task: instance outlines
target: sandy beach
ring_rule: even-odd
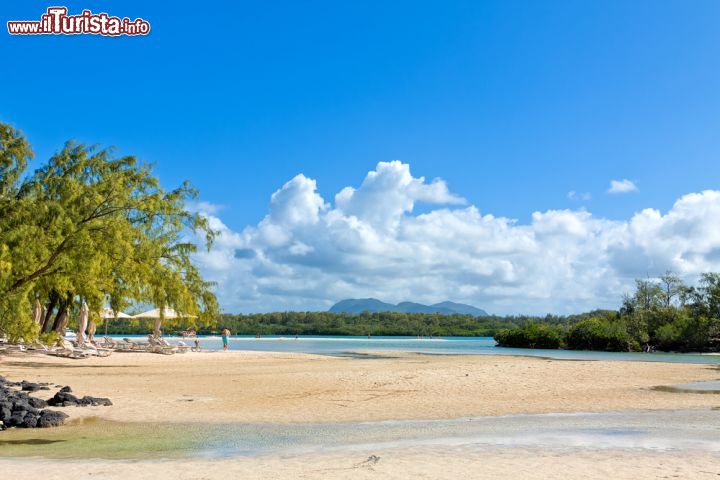
[[[720,371],[716,365],[606,361],[562,361],[528,357],[391,354],[386,358],[358,359],[299,354],[230,351],[169,356],[130,353],[77,361],[39,355],[18,355],[2,357],[2,374],[13,380],[25,379],[71,386],[79,395],[110,396],[115,406],[64,409],[75,420],[97,416],[117,422],[203,423],[258,422],[278,424],[313,422],[318,423],[416,419],[448,419],[528,413],[597,412],[640,410],[707,409],[720,406],[719,395],[686,394],[652,390],[657,386],[718,379]],[[298,455],[166,460],[106,460],[0,459],[1,470],[46,478],[91,478],[131,478],[148,475],[158,478],[282,478],[549,478],[561,467],[566,478],[662,478],[669,475],[684,478],[716,478],[720,471],[720,453],[704,451],[660,452],[651,450],[494,448],[484,449],[444,446],[430,448],[419,446],[363,450],[316,452]],[[380,460],[366,461],[373,454]]]
[[[20,355],[2,358],[2,372],[10,379],[23,379],[71,386],[78,394],[110,397],[116,405],[111,408],[80,408],[69,411],[73,418],[100,414],[108,420],[142,422],[321,422],[451,418],[529,413],[594,412],[640,409],[679,409],[720,406],[720,398],[712,395],[693,395],[656,391],[652,387],[716,379],[720,377],[720,369],[713,365],[604,361],[562,361],[528,357],[492,356],[449,356],[397,354],[391,358],[361,359],[299,354],[228,351],[167,356],[138,353],[118,353],[107,358],[72,360],[40,355]]]
[[[16,460],[0,460],[0,466],[4,473],[51,480],[65,480],[69,478],[96,478],[125,480],[131,478],[180,479],[186,480],[239,478],[255,480],[328,479],[535,479],[603,479],[636,480],[670,478],[693,479],[717,479],[720,472],[720,456],[706,453],[671,452],[583,451],[505,449],[482,452],[472,449],[436,448],[431,449],[393,450],[379,452],[379,460],[375,463],[367,461],[369,452],[307,455],[299,457],[276,457],[240,458],[221,460],[151,461],[53,461],[32,459]]]

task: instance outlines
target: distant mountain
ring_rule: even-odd
[[[488,313],[481,309],[468,305],[447,301],[431,305],[427,305],[411,302],[402,302],[396,305],[388,303],[372,298],[365,299],[346,299],[337,303],[330,308],[328,312],[337,313],[345,313],[358,314],[364,311],[373,312],[391,312],[414,313],[435,313],[447,315],[458,314],[470,315],[478,317],[484,316],[488,316]]]
[[[446,301],[431,305],[431,307],[435,308],[439,308],[448,309],[455,313],[466,314],[474,316],[488,316],[487,312],[483,310],[470,305],[452,302],[450,301]]]

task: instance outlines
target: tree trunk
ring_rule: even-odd
[[[57,332],[63,335],[68,322],[69,312],[69,308],[72,303],[73,295],[72,293],[68,292],[66,298],[60,300],[59,308],[58,309],[58,313],[53,324],[52,330]]]
[[[64,334],[64,330],[63,325],[67,323],[67,319],[68,313],[67,307],[63,306],[58,310],[58,313],[53,324],[52,330],[59,333]]]
[[[154,327],[154,335],[157,339],[158,338],[161,336],[161,318],[160,320],[159,318],[155,320]]]
[[[46,312],[43,321],[41,328],[40,333],[44,333],[50,330],[50,321],[53,312],[57,304],[59,297],[55,291],[53,290],[50,295],[50,302],[48,303]]]

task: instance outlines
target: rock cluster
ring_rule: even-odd
[[[109,399],[86,396],[79,398],[72,394],[70,387],[63,387],[48,401],[28,395],[37,391],[50,390],[49,384],[28,382],[24,380],[20,382],[10,382],[0,375],[0,431],[10,427],[29,428],[44,428],[58,426],[63,424],[68,415],[62,412],[45,409],[49,406],[61,407],[74,406],[95,406],[99,405],[108,406],[113,404]]]
[[[47,404],[51,406],[60,406],[64,407],[71,406],[111,406],[112,402],[107,398],[87,396],[80,398],[77,397],[71,393],[72,391],[70,387],[66,386],[61,389],[50,399],[48,400]]]

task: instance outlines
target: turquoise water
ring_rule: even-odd
[[[606,352],[505,348],[497,347],[492,337],[448,337],[419,339],[415,337],[375,337],[331,336],[286,336],[265,336],[258,339],[253,336],[232,336],[229,347],[232,350],[291,352],[332,355],[351,355],[376,354],[384,352],[407,352],[427,354],[442,354],[459,355],[463,354],[482,355],[506,355],[535,356],[569,360],[614,360],[681,363],[720,364],[720,356],[691,354]],[[201,345],[203,349],[218,350],[222,348],[220,336],[201,336]],[[179,337],[167,337],[172,341],[183,340]],[[184,339],[187,344],[192,345],[192,339]],[[142,336],[133,336],[125,335],[124,337],[142,338]]]

